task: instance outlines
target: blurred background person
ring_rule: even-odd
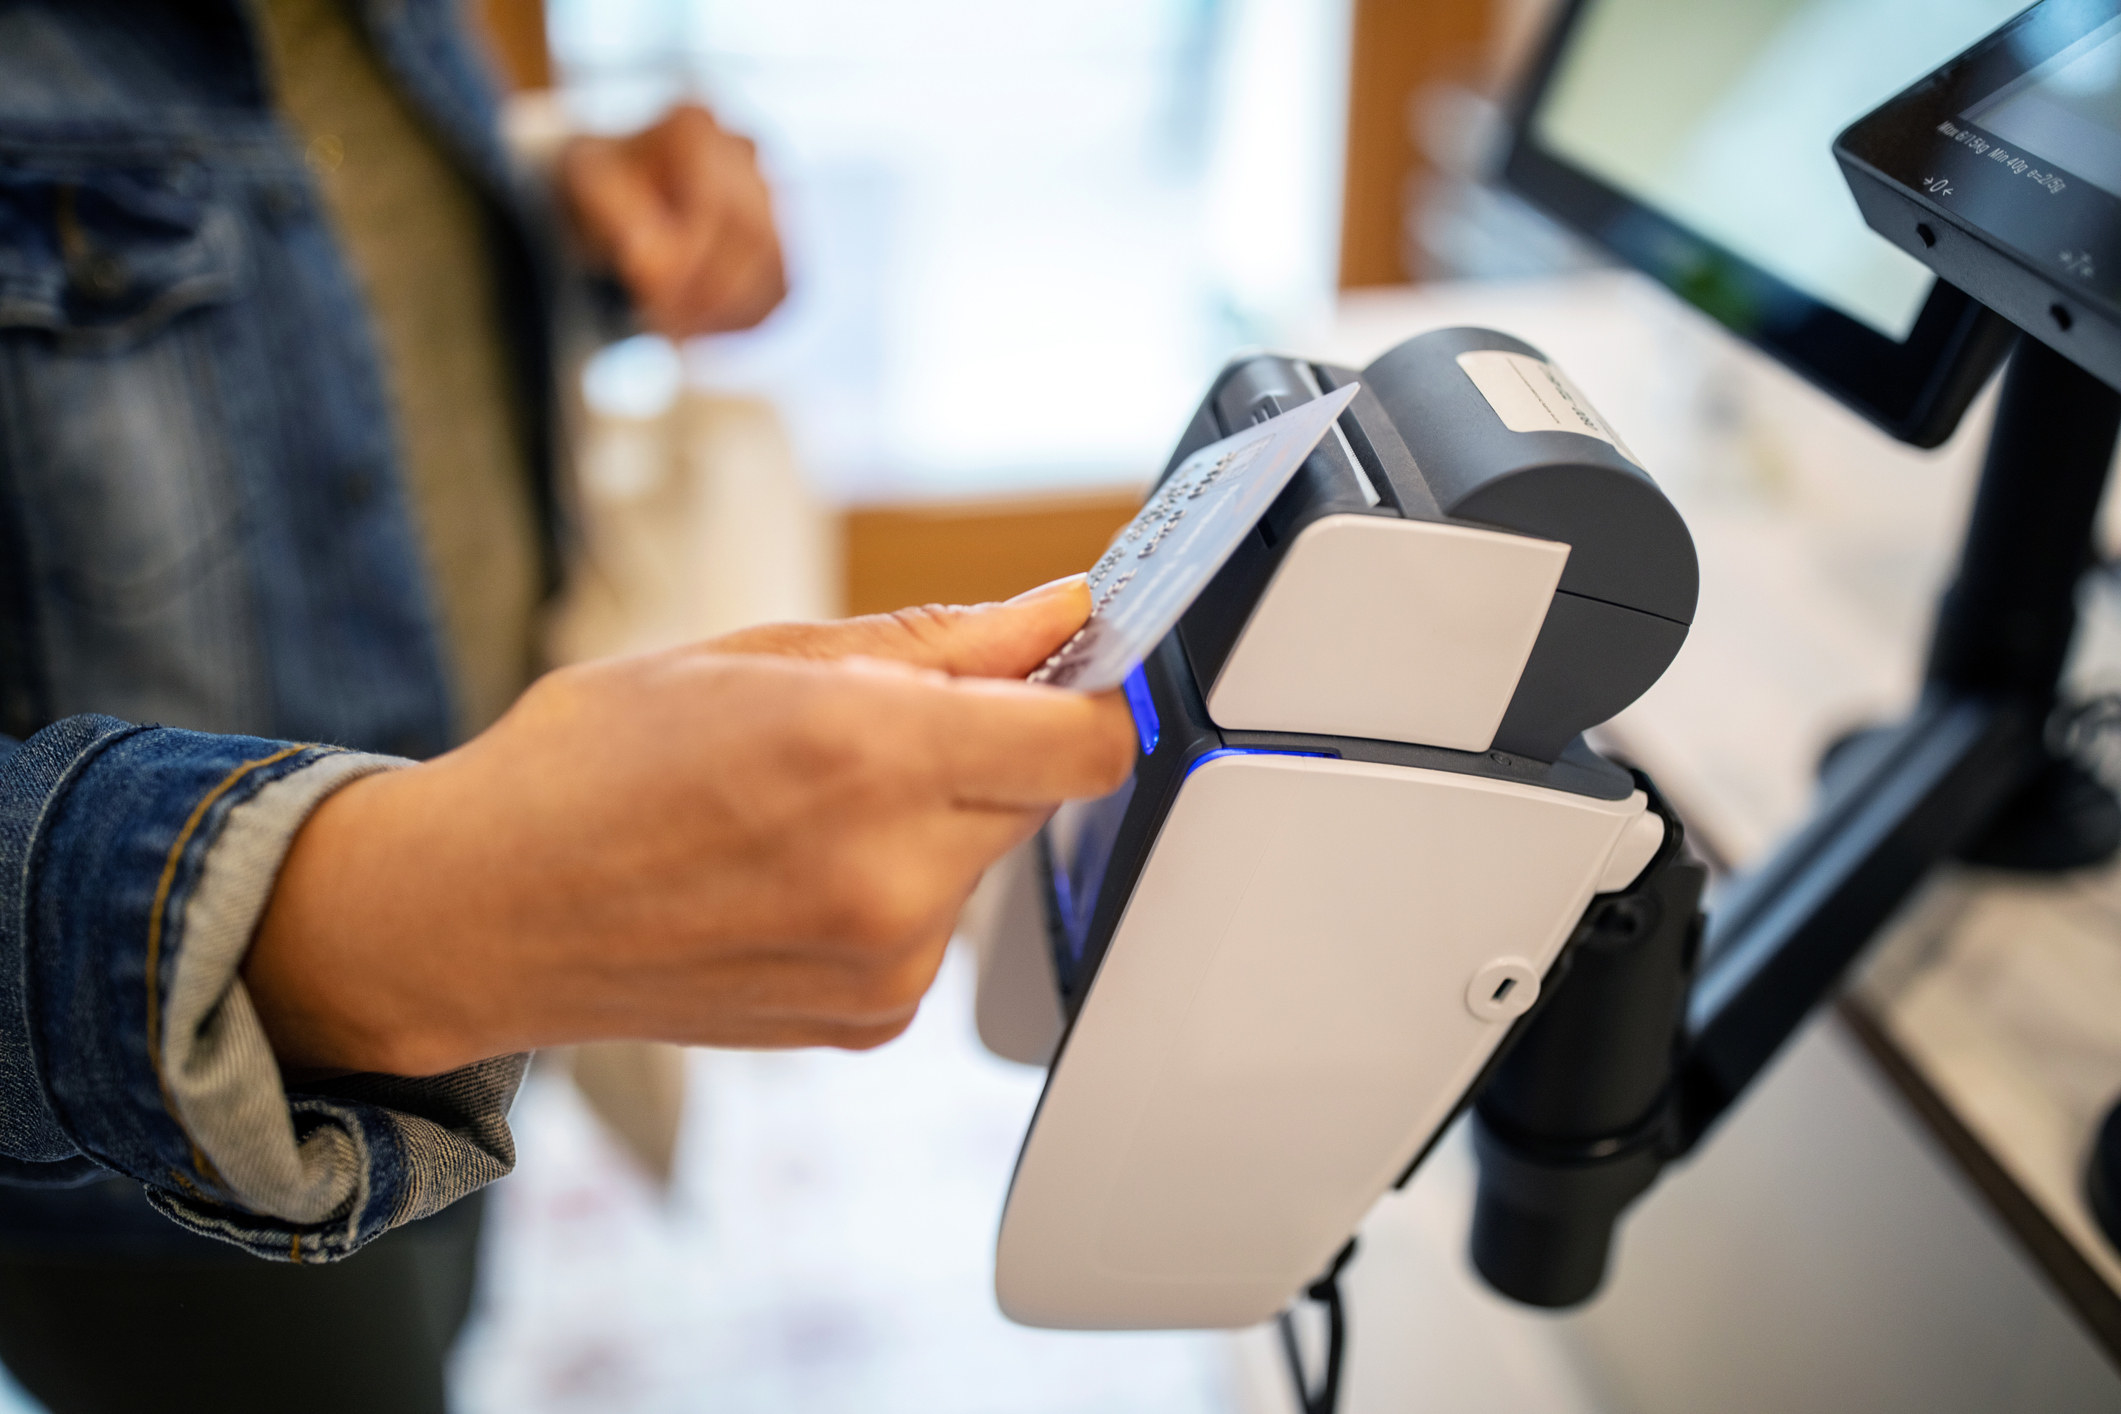
[[[750,143],[687,104],[631,136],[566,142],[539,173],[510,164],[482,57],[447,0],[228,0],[203,6],[110,2],[0,5],[0,266],[36,271],[48,253],[54,281],[1,297],[0,478],[10,499],[0,650],[0,728],[20,739],[64,715],[90,710],[207,731],[313,739],[424,758],[489,726],[543,666],[541,619],[567,559],[555,358],[565,247],[616,279],[644,323],[673,337],[753,326],[779,304],[786,286],[770,197]],[[80,1188],[0,1188],[0,1357],[50,1408],[442,1409],[444,1356],[472,1298],[481,1201],[473,1196],[340,1265],[310,1270],[262,1262],[166,1221],[130,1181],[85,1173]],[[603,1063],[622,1116],[629,1082],[623,1048]]]

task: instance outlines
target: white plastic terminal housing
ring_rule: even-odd
[[[1220,728],[1359,737],[1474,751],[1489,749],[1537,639],[1569,553],[1566,544],[1460,524],[1335,514],[1311,523],[1293,539],[1206,697],[1208,715]]]
[[[1182,784],[1052,1072],[1008,1197],[997,1253],[997,1293],[1004,1312],[1024,1324],[1072,1328],[1237,1327],[1267,1319],[1318,1272],[1459,1103],[1521,1008],[1508,995],[1477,1011],[1467,989],[1485,970],[1518,986],[1547,972],[1593,893],[1625,869],[1639,870],[1643,794],[1612,802],[1478,776],[1319,757],[1245,753],[1205,759]],[[1044,948],[1026,927],[992,946]]]
[[[1049,1066],[1061,1040],[1064,1018],[1048,941],[1044,878],[1036,839],[1026,841],[991,867],[961,913],[957,933],[974,948],[978,971],[975,1011],[975,1029],[986,1049],[1005,1059],[1036,1066]]]

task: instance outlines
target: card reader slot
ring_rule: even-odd
[[[1350,421],[1343,417],[1335,427],[1336,436],[1321,444],[1181,621],[1180,638],[1201,682],[1212,683],[1291,540],[1313,521],[1331,514],[1391,515],[1407,497],[1403,491],[1371,501],[1360,490],[1365,477],[1374,491],[1384,480],[1358,447],[1371,448],[1376,438],[1346,436]],[[1329,378],[1337,388],[1355,379],[1347,370],[1320,370],[1287,358],[1264,355],[1241,360],[1218,381],[1180,447],[1180,456],[1251,424],[1254,417],[1286,410],[1318,396],[1311,391]],[[1385,418],[1382,406],[1364,388],[1355,397],[1356,418]],[[1398,443],[1388,426],[1379,434]]]
[[[1382,404],[1367,386],[1363,386],[1339,424],[1350,450],[1379,495],[1381,505],[1407,519],[1440,520],[1445,518],[1412,456],[1394,428]],[[1312,365],[1320,384],[1328,392],[1361,380],[1354,370],[1325,365]]]
[[[1379,506],[1382,499],[1377,482],[1366,465],[1356,454],[1342,425],[1350,419],[1344,414],[1331,429],[1332,439],[1344,457],[1366,505],[1374,508]],[[1308,363],[1299,362],[1294,364],[1295,372],[1314,398],[1324,396],[1325,392],[1316,368]]]

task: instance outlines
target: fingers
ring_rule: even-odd
[[[676,230],[668,202],[645,167],[630,157],[623,145],[608,138],[581,138],[568,150],[562,171],[585,244],[608,259],[637,299],[667,283],[680,253],[673,249]]]
[[[676,110],[639,138],[641,160],[655,175],[677,231],[677,255],[662,287],[650,293],[654,316],[665,332],[677,336],[729,331],[754,325],[777,304],[786,287],[770,195],[750,141],[723,131],[703,108],[687,105]]]
[[[988,680],[957,680],[937,694],[943,704],[931,716],[931,743],[948,796],[959,806],[1026,810],[1066,800],[1102,796],[1121,786],[1133,769],[1139,754],[1130,709],[1117,692],[1090,696],[1063,690]]]
[[[755,325],[777,306],[787,290],[770,189],[758,167],[753,143],[719,129],[703,111],[695,108],[675,112],[664,126],[662,148],[670,194],[690,244],[690,264],[668,298],[669,316],[685,324],[684,333],[727,332]]]
[[[673,338],[750,327],[771,312],[785,293],[785,276],[769,191],[749,141],[723,131],[705,110],[688,104],[631,139],[578,139],[563,158],[562,177],[588,247],[609,259],[650,325]]]
[[[955,921],[965,899],[989,866],[1033,836],[1051,817],[1056,802],[1046,802],[1032,807],[1006,807],[952,803],[955,807],[924,820],[907,841],[909,855],[925,863],[932,861],[946,872],[955,872],[963,892],[946,900],[947,921]]]
[[[705,651],[772,654],[823,661],[855,657],[886,659],[963,677],[1021,678],[1044,662],[1088,617],[1092,600],[1083,576],[1075,575],[1049,583],[1006,602],[967,607],[928,606],[825,623],[769,625],[734,633],[699,645]]]
[[[954,914],[940,913],[886,936],[833,937],[829,935],[729,951],[706,969],[667,976],[657,990],[664,1005],[653,1028],[659,1036],[684,1043],[765,1048],[826,1045],[863,1050],[895,1037],[913,1020],[940,967],[953,932]],[[714,1005],[700,1006],[698,997],[711,994]]]
[[[731,332],[756,326],[780,304],[788,291],[779,245],[768,216],[760,229],[726,235],[711,249],[703,250],[696,260],[693,276],[675,302],[670,318],[682,323],[684,334]]]
[[[873,644],[863,651],[966,677],[1021,678],[1036,668],[1073,635],[1090,616],[1091,596],[1085,578],[1080,575],[1053,582],[1004,603],[961,608],[914,608],[872,618],[866,627]]]
[[[860,742],[863,769],[936,793],[953,806],[1027,810],[1110,792],[1128,776],[1139,754],[1131,712],[1117,692],[1093,696],[1013,679],[967,675],[967,668],[1016,670],[1041,660],[1049,644],[1062,640],[1082,608],[1081,582],[1069,580],[1003,605],[967,610],[935,610],[820,625],[781,625],[743,631],[672,654],[667,660],[685,679],[704,671],[712,681],[731,671],[758,682],[742,691],[753,702],[775,697],[786,704],[778,719],[838,749]],[[811,667],[767,666],[770,658],[809,660]]]
[[[896,1036],[912,1021],[939,971],[952,933],[948,924],[930,929],[869,966],[841,970],[838,978],[815,977],[803,988],[798,1002],[802,1017],[821,1032],[815,1043],[863,1050]]]
[[[696,325],[704,313],[699,304],[702,287],[712,280],[716,266],[745,257],[740,238],[739,194],[731,190],[733,174],[725,172],[717,150],[723,135],[697,109],[681,109],[641,136],[641,159],[652,173],[667,207],[673,236],[673,259],[662,286],[650,293],[654,316],[665,332],[676,336],[713,331]]]

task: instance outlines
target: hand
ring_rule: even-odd
[[[589,664],[548,674],[489,732],[434,762],[362,779],[331,796],[298,834],[243,972],[249,992],[283,1066],[429,1075],[493,1054],[622,1036],[725,1046],[876,1045],[903,1030],[932,980],[959,909],[985,867],[1034,832],[1058,801],[1116,789],[1135,761],[1131,720],[1116,693],[1097,698],[1020,682],[1088,616],[1089,595],[1078,577],[999,605],[753,630],[680,650]]]
[[[561,192],[592,255],[610,263],[631,294],[646,324],[675,338],[752,327],[773,310],[787,293],[781,250],[774,223],[770,193],[758,166],[753,142],[722,129],[705,108],[690,104],[677,107],[652,127],[627,138],[576,138],[563,151],[559,166]]]

